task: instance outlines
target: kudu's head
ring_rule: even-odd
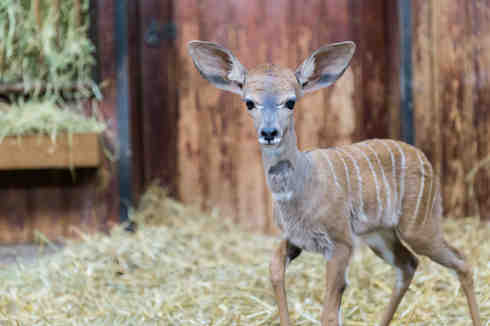
[[[313,52],[294,72],[289,69],[270,64],[262,65],[254,69],[247,70],[229,50],[215,43],[200,41],[191,41],[188,45],[190,54],[196,67],[202,76],[217,87],[240,95],[245,103],[248,111],[254,122],[259,143],[266,148],[274,148],[279,146],[290,128],[293,128],[293,110],[296,102],[306,93],[329,86],[339,78],[347,68],[355,50],[355,44],[350,41],[325,45]]]

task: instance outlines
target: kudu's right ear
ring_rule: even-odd
[[[304,93],[311,92],[321,88],[327,87],[334,83],[344,72],[347,68],[355,52],[355,44],[349,40],[344,42],[328,44],[319,48],[296,69],[296,76],[298,81],[302,88]]]
[[[192,41],[188,43],[189,53],[196,67],[202,76],[218,88],[238,94],[242,94],[243,84],[244,86],[247,70],[229,50],[215,43],[202,41]]]

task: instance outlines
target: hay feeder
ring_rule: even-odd
[[[82,167],[96,167],[100,165],[101,161],[101,151],[98,133],[65,134],[58,135],[55,142],[52,141],[49,135],[34,135],[18,137],[14,136],[7,136],[0,145],[0,170],[39,169],[75,168]]]

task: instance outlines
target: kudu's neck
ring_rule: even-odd
[[[279,146],[275,148],[268,148],[262,145],[262,154],[264,170],[269,188],[272,193],[291,193],[303,191],[305,183],[311,174],[311,164],[305,153],[299,151],[297,144],[297,139],[294,127],[294,121],[292,120],[285,133]]]

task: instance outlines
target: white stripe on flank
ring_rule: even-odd
[[[383,210],[383,207],[380,195],[380,188],[376,173],[371,161],[364,151],[360,150],[362,149],[356,146],[353,146],[353,148],[356,148],[366,160],[369,166],[375,182],[376,195],[378,204],[377,207],[377,219],[378,221],[380,217]]]
[[[401,162],[400,183],[400,187],[399,200],[400,212],[402,208],[402,203],[404,195],[405,178],[406,168],[406,158],[404,153],[399,143],[395,141],[390,141],[395,144],[399,151],[401,155]]]
[[[391,195],[391,188],[386,177],[382,163],[377,153],[369,144],[370,143],[364,143],[368,148],[374,155],[376,159],[377,163],[378,166],[381,171],[383,181],[385,185],[386,191],[386,208],[390,214],[392,210]]]
[[[343,157],[336,151],[334,151],[339,158],[342,162],[343,163],[346,175],[347,186],[348,190],[348,194],[349,198],[350,198],[352,191],[350,182],[350,178],[348,166],[345,161]]]
[[[334,181],[339,191],[340,189],[341,191],[341,187],[338,181],[337,175],[336,174],[332,163],[327,152],[326,153],[326,149],[325,151],[321,151],[321,153],[323,153],[327,161],[330,168],[332,174],[334,178]]]
[[[358,164],[354,157],[348,152],[344,150],[339,148],[338,150],[340,151],[349,157],[351,161],[352,161],[357,173],[358,180],[359,186],[359,201],[360,217],[365,220],[367,218],[366,217],[364,213],[364,205],[362,193],[362,178]]]
[[[433,198],[430,210],[429,217],[432,217],[434,213],[434,209],[436,202],[440,199],[438,198],[440,195],[439,190],[437,186],[439,185],[437,183],[436,186],[436,190],[434,192]]]
[[[423,165],[423,161],[420,156],[420,152],[417,150],[415,150],[416,153],[420,163],[421,181],[420,190],[418,195],[414,214],[413,221],[415,221],[417,216],[424,188],[425,180],[425,171]]]
[[[430,173],[429,178],[430,176],[431,180],[429,191],[429,201],[432,195],[433,198],[432,190],[434,181],[434,176],[433,169],[431,164],[429,164],[430,169]],[[421,224],[425,224],[425,222],[427,219],[431,210],[431,203],[429,202],[427,206],[427,207],[424,219]]]
[[[376,141],[380,142],[389,152],[390,154],[392,164],[392,168],[393,188],[393,203],[392,201],[393,209],[398,201],[398,194],[396,184],[396,159],[390,146],[384,141],[376,139]]]

